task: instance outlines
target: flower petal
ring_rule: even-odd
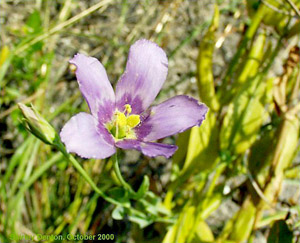
[[[116,143],[116,146],[123,149],[134,149],[140,151],[145,155],[150,157],[163,156],[167,158],[171,157],[174,154],[178,147],[175,145],[164,144],[158,143],[145,142],[136,140],[124,140]]]
[[[72,117],[65,125],[61,131],[60,136],[62,141],[66,146],[68,152],[73,152],[84,158],[95,158],[102,159],[110,156],[115,153],[116,149],[113,144],[108,142],[103,135],[98,132],[96,119],[91,115],[87,113],[82,112]]]
[[[116,102],[119,110],[123,110],[126,103],[131,105],[133,114],[139,114],[148,108],[155,98],[160,90],[166,78],[168,70],[168,61],[165,52],[156,44],[150,41],[142,39],[144,40],[139,40],[132,45],[130,49],[125,72],[124,73],[118,82],[116,88]]]
[[[146,141],[152,141],[172,135],[178,133],[182,132],[194,126],[200,126],[202,122],[205,118],[208,108],[203,104],[199,104],[198,101],[193,98],[184,95],[180,95],[172,98],[156,106],[152,107],[142,121],[140,126],[135,129],[139,139]]]
[[[101,121],[106,123],[111,117],[115,107],[115,95],[112,87],[108,79],[105,69],[101,63],[97,59],[93,57],[89,57],[82,54],[76,54],[69,62],[76,65],[76,75],[79,85],[81,91],[89,106],[91,113]]]

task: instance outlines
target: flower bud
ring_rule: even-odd
[[[24,125],[27,130],[47,144],[54,144],[55,139],[56,137],[56,133],[54,129],[39,113],[33,106],[29,107],[21,103],[17,103],[24,117],[23,122]]]

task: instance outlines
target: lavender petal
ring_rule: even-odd
[[[150,108],[148,112],[149,116],[144,119],[140,126],[135,129],[139,139],[146,141],[153,141],[159,139],[178,133],[182,132],[194,126],[200,126],[205,117],[208,110],[207,106],[203,104],[199,104],[198,101],[190,97],[182,95],[178,95],[156,106]]]
[[[69,62],[77,66],[76,75],[79,85],[81,91],[89,106],[91,112],[93,116],[98,117],[99,121],[103,122],[107,122],[111,117],[115,108],[115,95],[112,87],[109,81],[105,70],[103,66],[97,59],[93,57],[89,57],[82,54],[76,54]]]
[[[91,115],[87,113],[82,112],[74,116],[66,123],[61,131],[60,136],[62,141],[65,145],[68,152],[73,152],[84,158],[93,158],[102,159],[110,156],[115,153],[116,149],[113,143],[109,143],[98,131],[96,119]]]
[[[178,147],[175,145],[164,144],[158,143],[145,142],[136,140],[124,140],[116,143],[116,146],[123,149],[134,149],[140,151],[145,155],[150,157],[163,156],[167,158],[171,157],[174,154]]]
[[[135,114],[139,114],[149,107],[154,100],[161,88],[166,78],[168,70],[168,61],[165,52],[156,44],[150,41],[142,39],[144,40],[139,40],[132,45],[130,49],[125,72],[121,77],[116,86],[116,102],[119,110],[123,110],[125,104],[130,104],[132,107],[132,112]]]

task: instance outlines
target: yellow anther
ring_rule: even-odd
[[[123,107],[125,107],[125,111],[126,111],[128,115],[132,112],[132,108],[131,107],[129,104],[127,104]]]
[[[140,116],[138,115],[131,115],[127,117],[127,125],[131,127],[132,128],[136,127],[140,122]]]
[[[116,121],[117,125],[120,127],[126,126],[127,122],[125,114],[120,112],[117,112]]]
[[[112,121],[106,124],[106,127],[111,134],[112,134],[116,141],[124,139],[136,139],[136,135],[134,130],[133,128],[137,126],[140,122],[140,116],[138,115],[128,115],[130,114],[132,110],[130,105],[128,104],[124,106],[125,110],[123,112],[117,111],[115,113]]]

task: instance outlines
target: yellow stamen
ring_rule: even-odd
[[[128,115],[132,112],[132,108],[131,107],[129,104],[127,104],[123,107],[125,107],[125,111],[126,111]]]
[[[140,116],[138,115],[131,115],[127,117],[127,125],[131,127],[132,128],[136,127],[140,122]]]
[[[127,104],[123,106],[125,107],[123,112],[117,111],[115,112],[114,117],[112,121],[106,124],[106,127],[110,133],[114,136],[115,140],[128,139],[136,139],[136,135],[134,129],[140,122],[140,116],[135,114],[131,115],[130,114],[132,111],[131,105]]]
[[[116,116],[117,114],[116,121],[117,125],[121,127],[126,126],[127,123],[125,114],[120,112],[117,112]]]

